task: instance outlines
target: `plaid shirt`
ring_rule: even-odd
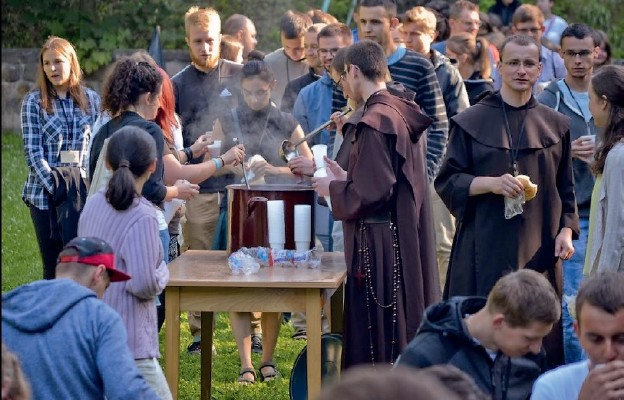
[[[53,112],[49,115],[41,106],[41,94],[39,90],[32,91],[26,95],[22,103],[21,116],[21,125],[26,161],[29,168],[28,176],[22,192],[22,198],[24,202],[41,210],[48,210],[48,195],[53,189],[53,181],[51,175],[51,168],[61,166],[79,166],[84,169],[86,168],[84,155],[87,149],[92,127],[98,115],[100,107],[100,96],[94,91],[85,87],[88,103],[88,113],[84,113],[71,98],[53,98]],[[60,151],[78,151],[81,164],[61,163]]]

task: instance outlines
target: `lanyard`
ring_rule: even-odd
[[[70,114],[72,118],[70,119],[68,116],[67,111],[65,107],[65,103],[64,100],[66,100],[59,97],[59,101],[61,105],[61,107],[66,125],[70,134],[72,133],[74,126],[74,118],[73,107],[70,107]]]
[[[585,117],[585,114],[579,103],[564,78],[563,81],[571,96],[581,115],[586,126],[586,128],[587,134],[591,134],[591,131],[589,123]]]
[[[512,161],[513,175],[516,176],[518,175],[517,163],[517,159],[519,151],[519,147],[525,132],[525,125],[527,118],[528,111],[528,107],[529,101],[525,105],[525,110],[518,136],[516,144],[514,149],[513,141],[512,137],[505,104],[504,99],[500,96],[503,113],[506,133],[507,134],[510,146],[510,153]]]

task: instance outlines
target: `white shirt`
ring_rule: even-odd
[[[545,373],[538,378],[534,384],[532,393],[531,400],[564,400],[577,399],[579,395],[582,385],[589,372],[588,360],[586,360],[558,367]]]

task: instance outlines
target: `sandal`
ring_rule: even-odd
[[[238,379],[238,383],[242,385],[254,384],[255,383],[256,375],[256,371],[252,368],[243,368],[239,374]],[[253,375],[253,379],[245,378],[245,374],[246,374],[249,373]]]
[[[279,373],[276,368],[276,367],[275,363],[271,362],[266,362],[261,365],[258,371],[261,381],[266,382],[271,381],[278,377]],[[265,368],[272,368],[272,371],[268,373],[264,373],[261,371]]]

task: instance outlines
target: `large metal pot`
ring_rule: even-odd
[[[284,204],[286,241],[284,249],[295,249],[294,232],[294,206],[300,204],[310,205],[312,210],[311,221],[311,237],[310,248],[314,247],[315,234],[314,225],[315,192],[310,186],[294,184],[272,184],[252,185],[249,190],[244,184],[235,184],[226,186],[228,193],[228,229],[227,252],[231,253],[242,247],[254,247],[258,246],[269,247],[268,234],[267,200],[283,200]]]

